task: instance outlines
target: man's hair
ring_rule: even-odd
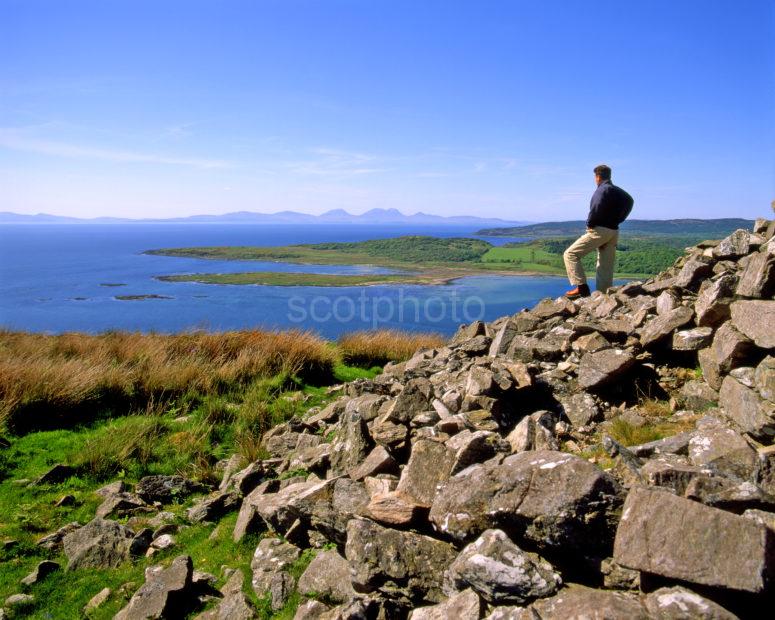
[[[611,180],[611,174],[612,170],[608,165],[602,164],[595,167],[593,172],[597,175],[603,180]]]

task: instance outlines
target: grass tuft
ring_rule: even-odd
[[[433,333],[414,333],[395,330],[366,331],[354,332],[341,337],[338,342],[344,362],[362,367],[384,366],[387,362],[399,362],[408,359],[417,351],[424,348],[435,348],[443,346],[447,340],[442,335]]]

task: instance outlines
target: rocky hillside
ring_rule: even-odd
[[[182,544],[173,562],[147,569],[144,584],[126,587],[127,602],[117,619],[184,617],[235,619],[259,617],[246,589],[250,588],[279,610],[290,596],[302,596],[295,620],[373,618],[531,620],[582,618],[715,619],[759,616],[772,605],[775,573],[775,246],[775,223],[759,220],[753,229],[691,248],[672,268],[647,282],[636,282],[577,302],[544,300],[532,309],[494,322],[465,325],[443,348],[419,351],[407,362],[387,365],[379,377],[347,383],[339,400],[271,430],[264,439],[267,458],[243,466],[236,457],[224,463],[221,487],[207,491],[180,476],[148,476],[131,489],[120,480],[98,491],[105,497],[91,523],[71,523],[39,541],[55,555],[63,548],[69,571],[116,565],[178,545],[176,535],[185,525],[164,509],[173,499],[194,497],[187,514],[189,523],[218,522],[229,512],[238,512],[233,539],[262,532],[248,576],[226,565],[219,576],[201,574]],[[6,603],[7,614],[23,607],[24,589],[60,567],[50,561],[41,563]],[[297,579],[289,569],[304,554],[315,556]],[[104,589],[90,602],[90,614],[115,593]],[[46,475],[51,484],[68,472],[55,468]]]

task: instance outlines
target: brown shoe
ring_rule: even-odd
[[[565,293],[565,297],[568,299],[576,299],[584,297],[589,297],[591,293],[588,284],[582,284]]]

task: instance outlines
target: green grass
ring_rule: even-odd
[[[260,441],[261,432],[296,415],[303,415],[312,406],[324,406],[339,394],[327,392],[326,386],[308,385],[291,376],[279,375],[255,381],[242,394],[212,395],[183,409],[173,406],[154,410],[150,413],[97,420],[88,425],[68,429],[32,432],[19,436],[9,436],[11,446],[0,451],[0,540],[16,539],[19,545],[0,553],[0,601],[22,590],[19,581],[43,559],[52,559],[66,567],[66,556],[39,548],[34,543],[39,538],[72,521],[89,522],[102,500],[93,492],[108,481],[123,479],[133,484],[143,475],[181,473],[195,478],[217,480],[212,468],[215,462],[238,451],[246,433],[254,433],[255,443]],[[182,552],[191,555],[195,568],[221,577],[221,565],[242,569],[246,576],[245,591],[258,608],[262,618],[292,618],[300,597],[295,594],[281,610],[273,614],[266,599],[257,598],[250,587],[250,560],[258,539],[250,536],[237,545],[230,539],[237,513],[233,513],[220,521],[215,540],[209,539],[213,527],[195,524],[176,535],[178,543],[173,549],[108,570],[57,571],[29,590],[37,599],[29,618],[81,618],[80,609],[101,589],[108,586],[115,591],[124,583],[135,582],[132,592],[144,582],[143,571],[148,565],[167,562]],[[34,480],[56,463],[74,464],[78,473],[60,485],[27,486],[16,482],[21,479]],[[341,382],[374,377],[381,368],[362,369],[338,363],[334,369],[334,380]],[[110,619],[127,601],[116,594],[93,617]],[[300,576],[313,556],[307,551],[291,569]],[[66,493],[75,496],[74,505],[58,508],[53,505]],[[183,516],[187,504],[174,504],[164,507]],[[188,414],[184,421],[174,421],[182,412]]]

